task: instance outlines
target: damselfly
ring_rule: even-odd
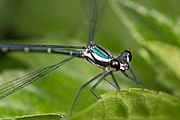
[[[92,0],[90,6],[91,4],[90,10],[92,14],[89,21],[89,26],[90,30],[89,37],[87,44],[84,46],[74,46],[52,45],[46,45],[24,44],[0,44],[0,51],[4,53],[11,52],[17,52],[21,51],[28,52],[43,52],[60,54],[64,54],[70,56],[64,60],[59,62],[56,64],[47,67],[36,71],[21,77],[5,83],[1,85],[0,86],[0,99],[2,99],[13,93],[30,84],[48,73],[62,66],[62,65],[75,58],[79,58],[87,60],[87,61],[96,66],[102,69],[102,72],[98,74],[87,82],[83,84],[77,92],[77,93],[73,101],[72,106],[70,110],[70,115],[71,115],[75,104],[81,91],[88,85],[94,81],[97,80],[90,90],[93,95],[97,98],[99,98],[100,97],[93,92],[93,91],[98,85],[101,81],[106,81],[115,88],[115,89],[120,90],[120,88],[113,74],[115,72],[120,72],[131,80],[132,80],[137,83],[138,86],[142,87],[144,85],[138,80],[137,80],[129,64],[132,58],[131,52],[127,50],[122,51],[117,57],[116,57],[112,55],[107,51],[105,49],[94,43],[93,38],[94,40],[94,36],[96,29],[97,23],[99,16],[99,5],[97,1],[98,0]],[[111,76],[113,81],[109,81],[106,77],[110,75]],[[130,76],[125,72],[129,70],[132,75]]]

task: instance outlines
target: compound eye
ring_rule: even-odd
[[[130,62],[132,59],[132,55],[130,51],[126,50],[125,50],[120,54],[122,55],[120,55],[122,60],[128,62]]]
[[[115,69],[116,69],[117,72],[120,68],[120,64],[118,60],[114,59],[112,61],[111,59],[110,66]]]
[[[130,51],[126,50],[125,51],[127,55],[128,60],[129,58],[129,63],[132,59],[132,55]]]
[[[130,62],[132,59],[132,55],[130,51],[126,50],[124,50],[117,58],[120,62],[121,64],[125,64],[126,62],[126,64]]]

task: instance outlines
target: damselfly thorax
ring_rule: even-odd
[[[129,51],[125,50],[117,57],[112,56],[110,53],[101,47],[95,44],[96,43],[91,43],[90,45],[86,46],[84,52],[83,50],[81,56],[91,63],[92,64],[101,68],[104,70],[118,71],[119,70],[124,71],[129,69],[129,62],[131,61],[132,57],[131,53]]]

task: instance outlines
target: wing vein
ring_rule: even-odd
[[[39,78],[54,70],[58,68],[65,63],[78,56],[72,56],[58,63],[47,67],[36,71],[28,74],[19,78],[13,80],[5,83],[1,85],[0,86],[0,99],[1,99],[17,91],[26,86],[35,81]]]

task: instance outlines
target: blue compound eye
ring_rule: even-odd
[[[118,60],[116,59],[114,59],[110,61],[110,67],[116,69],[117,72],[120,68],[120,64]]]

